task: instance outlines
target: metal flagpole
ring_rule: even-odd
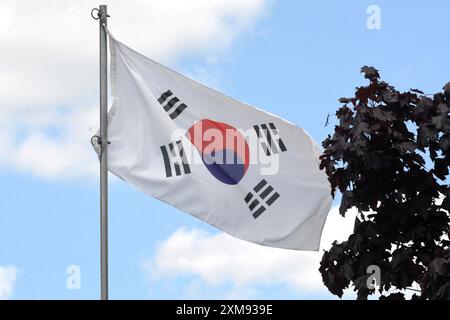
[[[99,21],[100,64],[100,140],[101,147],[100,158],[100,231],[101,273],[101,300],[108,300],[108,166],[107,162],[108,158],[108,139],[107,116],[107,40],[106,29],[108,15],[106,5],[100,5],[98,13]]]

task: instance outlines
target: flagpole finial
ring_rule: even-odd
[[[107,18],[110,17],[107,12],[107,6],[105,5],[100,5],[99,8],[98,16],[102,23],[106,23]]]

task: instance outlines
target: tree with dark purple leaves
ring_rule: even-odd
[[[331,185],[333,198],[338,189],[342,195],[339,212],[344,217],[348,209],[354,207],[358,210],[353,233],[346,241],[339,243],[335,241],[330,249],[324,252],[319,269],[325,284],[331,293],[341,297],[345,288],[353,287],[359,299],[366,299],[378,289],[381,295],[380,299],[404,299],[405,289],[420,285],[420,290],[413,295],[412,299],[450,299],[450,248],[449,233],[450,189],[448,183],[450,159],[450,82],[445,85],[442,91],[430,96],[417,89],[401,92],[382,80],[376,68],[364,66],[361,71],[370,84],[356,88],[355,97],[339,99],[341,106],[336,113],[339,124],[335,126],[334,133],[323,141],[324,148],[320,168],[325,170]],[[366,269],[373,265],[380,267],[380,282],[377,287],[371,289],[367,284],[370,276]]]

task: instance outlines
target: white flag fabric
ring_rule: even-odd
[[[278,117],[224,95],[153,61],[117,41],[110,34],[111,64],[111,88],[113,103],[108,115],[108,170],[147,194],[190,214],[238,238],[268,246],[301,250],[318,250],[322,231],[331,204],[330,187],[325,174],[319,168],[320,148],[304,130]]]

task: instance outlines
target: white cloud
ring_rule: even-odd
[[[211,290],[220,290],[215,294],[220,298],[248,298],[255,297],[258,286],[271,285],[281,285],[287,290],[292,291],[294,295],[330,296],[322,281],[321,276],[318,270],[321,257],[324,249],[329,249],[333,240],[344,241],[352,232],[356,210],[350,210],[345,219],[339,215],[338,208],[334,207],[330,212],[324,230],[321,243],[321,252],[305,252],[279,249],[261,246],[234,238],[224,233],[210,234],[204,231],[196,229],[189,230],[182,228],[173,233],[169,238],[157,247],[154,259],[145,261],[144,268],[151,282],[160,281],[167,281],[192,276],[196,277],[197,281],[191,282],[181,289],[188,297],[207,298],[211,295]],[[207,285],[208,291],[203,287]]]
[[[4,125],[0,130],[0,167],[11,169],[21,170],[43,178],[52,179],[94,176],[98,171],[98,162],[90,144],[90,137],[95,134],[98,112],[95,106],[80,106],[63,109],[57,108],[29,116],[25,114],[19,117],[12,117],[13,123]]]
[[[0,264],[0,300],[6,299],[10,299],[13,295],[13,291],[17,275],[18,269],[14,266],[1,266]]]
[[[98,59],[98,25],[90,16],[90,10],[98,5],[98,1],[41,0],[37,1],[3,0],[0,5],[0,88],[0,166],[22,170],[48,178],[89,175],[96,170],[95,155],[90,149],[89,139],[97,125]],[[245,32],[251,30],[256,20],[265,14],[272,0],[193,0],[189,1],[173,0],[146,0],[124,1],[112,0],[106,2],[110,15],[109,26],[114,35],[139,51],[164,63],[171,63],[183,56],[190,55],[200,55],[210,62],[225,56],[235,38]]]

